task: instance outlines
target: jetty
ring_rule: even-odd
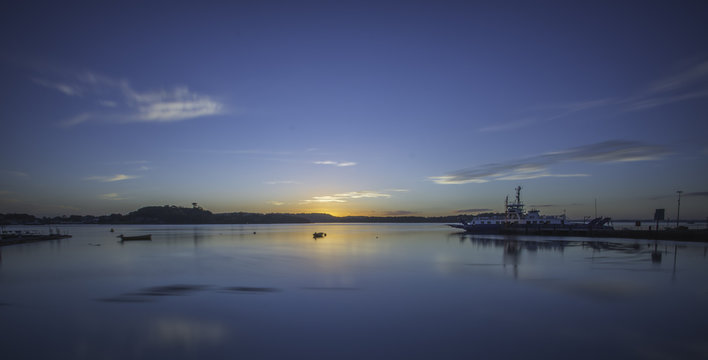
[[[50,231],[50,234],[41,234],[37,232],[19,231],[3,231],[0,235],[0,246],[5,246],[19,244],[29,243],[52,240],[58,240],[73,237],[68,234],[61,234],[58,229],[55,234]]]
[[[708,229],[683,229],[645,230],[621,229],[606,228],[600,229],[595,228],[582,224],[578,224],[574,226],[545,226],[528,224],[530,225],[510,226],[502,226],[496,232],[497,234],[510,235],[533,235],[556,236],[590,237],[601,238],[623,238],[636,239],[659,240],[687,241],[700,242],[708,242]]]

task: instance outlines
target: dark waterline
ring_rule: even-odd
[[[383,358],[706,358],[708,354],[708,316],[704,310],[708,294],[706,245],[617,239],[481,236],[462,235],[440,224],[306,224],[274,225],[120,226],[111,234],[108,226],[78,226],[70,229],[71,239],[0,248],[0,347],[4,358],[133,359],[163,357],[176,358]],[[152,233],[152,242],[119,243],[115,234],[134,235]],[[315,231],[327,232],[327,238],[312,239]]]

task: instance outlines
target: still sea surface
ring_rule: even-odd
[[[378,359],[708,359],[708,244],[589,238],[476,236],[465,234],[441,224],[300,224],[296,225],[186,225],[114,226],[116,233],[109,232],[110,226],[63,226],[73,239],[0,247],[0,356],[5,359]],[[116,234],[133,235],[152,233],[152,241],[117,242]],[[327,233],[326,237],[313,239],[314,231]]]

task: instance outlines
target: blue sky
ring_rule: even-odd
[[[667,216],[676,217],[676,190],[683,190],[681,216],[702,219],[708,217],[708,31],[708,5],[702,1],[668,2],[486,2],[244,1],[228,4],[202,2],[32,3],[5,5],[0,18],[1,125],[0,212],[26,212],[40,215],[125,213],[143,206],[170,204],[189,206],[193,201],[214,212],[327,212],[337,215],[448,215],[476,211],[502,211],[504,197],[521,184],[524,201],[551,215],[565,212],[574,219],[593,214],[596,198],[599,213],[617,218],[651,218],[655,208],[667,208]]]

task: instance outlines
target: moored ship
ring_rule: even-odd
[[[596,218],[586,224],[568,222],[565,215],[541,215],[539,210],[533,208],[527,212],[523,209],[525,205],[521,202],[521,186],[515,188],[516,192],[515,201],[510,204],[508,195],[505,200],[505,211],[504,215],[489,216],[478,216],[469,221],[463,221],[459,224],[449,224],[449,226],[465,230],[465,232],[490,234],[499,233],[538,233],[580,231],[607,230],[612,230],[612,227],[608,225],[612,219],[602,217]]]

